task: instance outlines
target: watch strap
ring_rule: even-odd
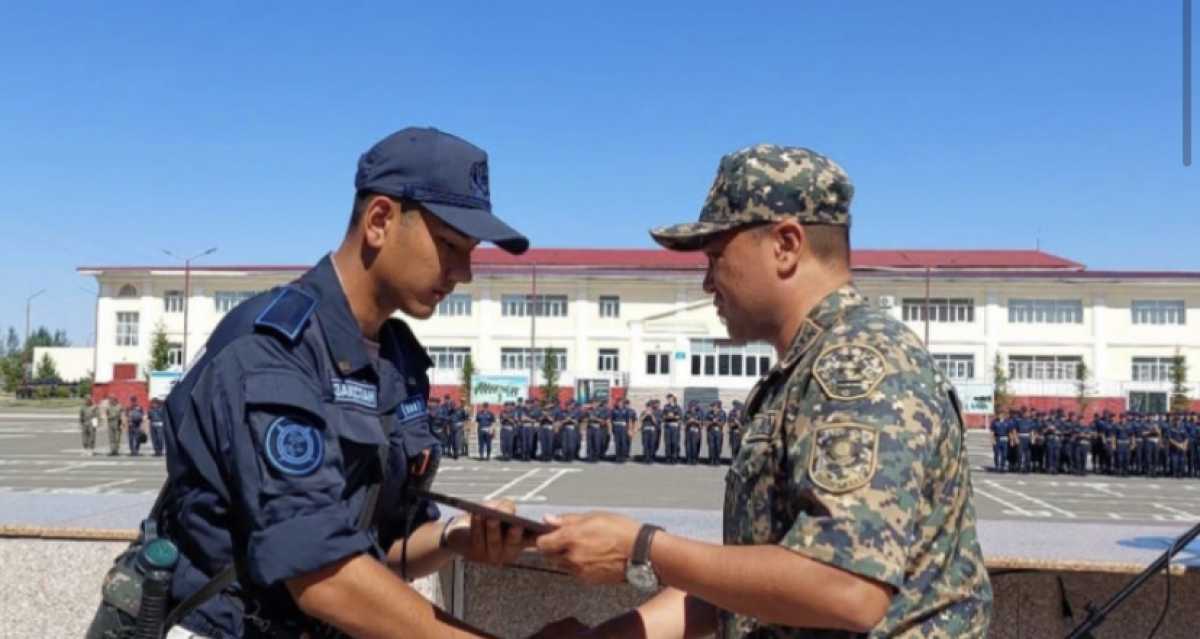
[[[663,530],[661,527],[649,524],[643,524],[638,533],[630,560],[634,565],[640,565],[649,563],[649,557],[652,538],[657,531]]]

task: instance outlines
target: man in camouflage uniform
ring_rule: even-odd
[[[553,517],[560,529],[538,539],[539,549],[590,584],[628,580],[645,591],[662,584],[668,587],[636,610],[591,629],[588,637],[685,637],[714,632],[724,638],[846,637],[965,638],[987,636],[993,596],[977,539],[966,444],[959,400],[919,339],[899,321],[871,307],[851,282],[849,264],[849,204],[854,189],[840,166],[808,149],[761,145],[725,156],[698,223],[653,230],[656,241],[674,250],[704,250],[709,260],[704,284],[733,340],[766,340],[775,346],[780,361],[750,393],[745,407],[743,448],[726,477],[723,546],[691,541],[609,513]],[[586,630],[576,620],[566,620],[545,628],[542,636],[571,636]]]
[[[115,456],[119,455],[119,448],[122,431],[124,427],[125,413],[121,405],[116,398],[111,393],[108,397],[108,403],[104,412],[107,421],[108,439],[110,451],[108,456]]]
[[[79,418],[82,440],[83,455],[87,456],[91,455],[95,455],[95,449],[97,410],[93,403],[92,399],[89,397],[85,399],[85,403],[80,409]]]

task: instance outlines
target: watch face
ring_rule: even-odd
[[[658,581],[656,576],[649,564],[628,564],[626,572],[626,579],[634,588],[642,592],[647,592],[652,591],[658,588]]]

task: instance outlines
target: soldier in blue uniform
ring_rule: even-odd
[[[1045,444],[1043,432],[1052,415],[1039,413],[1034,415],[1030,441],[1031,472],[1045,472]]]
[[[540,415],[538,418],[538,432],[539,460],[549,462],[554,460],[554,434],[555,426],[554,413],[555,407],[548,399],[540,410]]]
[[[462,405],[452,400],[448,400],[450,407],[449,413],[450,431],[449,445],[450,455],[453,459],[457,459],[461,455],[466,455],[466,447],[465,426],[468,416]]]
[[[665,442],[664,454],[667,463],[674,464],[679,461],[681,428],[680,424],[683,418],[682,410],[673,394],[666,395],[667,404],[662,408],[663,434]]]
[[[1026,415],[1023,408],[1021,416],[1017,423],[1018,452],[1019,458],[1018,464],[1020,472],[1025,473],[1029,473],[1031,469],[1031,443],[1033,432],[1035,428],[1035,421],[1032,414]]]
[[[488,402],[483,402],[476,417],[478,452],[479,459],[484,460],[490,460],[492,450],[493,432],[493,427],[495,420],[495,415],[492,411]]]
[[[1132,446],[1132,442],[1130,428],[1126,414],[1121,414],[1112,427],[1112,435],[1115,453],[1115,465],[1114,472],[1119,476],[1127,476],[1129,472],[1130,458],[1130,453]]]
[[[653,464],[657,456],[660,433],[660,416],[656,408],[656,400],[650,400],[644,408],[640,417],[639,431],[641,435],[642,449],[642,463]]]
[[[604,402],[600,401],[593,402],[593,408],[591,414],[592,423],[597,424],[595,461],[601,461],[605,459],[610,442],[610,429],[611,413]],[[589,454],[591,453],[589,441]]]
[[[1162,435],[1161,429],[1156,421],[1152,419],[1143,419],[1141,428],[1142,440],[1142,449],[1140,457],[1140,463],[1145,475],[1152,478],[1157,477],[1159,466],[1158,461],[1160,440]]]
[[[1048,421],[1043,429],[1043,437],[1045,442],[1046,456],[1046,472],[1052,475],[1057,475],[1061,465],[1062,435],[1059,430],[1061,423],[1053,419]]]
[[[539,429],[544,413],[539,403],[532,398],[527,401],[527,406],[524,417],[522,435],[523,459],[527,461],[538,459],[538,450]]]
[[[508,461],[513,459],[514,455],[514,445],[516,420],[515,413],[515,407],[512,402],[505,402],[500,415],[500,456],[501,460]]]
[[[637,421],[637,415],[630,407],[628,398],[624,397],[615,405],[611,415],[612,430],[615,444],[615,461],[622,464],[629,459],[631,446],[630,433],[630,427]]]
[[[743,412],[743,403],[739,400],[734,400],[727,418],[729,434],[729,440],[731,452],[731,463],[738,455],[741,449],[742,434],[741,433],[741,423]]]
[[[565,412],[563,423],[563,450],[564,460],[569,462],[578,461],[580,452],[582,439],[580,433],[584,423],[584,413],[576,401],[571,399]]]
[[[356,182],[358,190],[349,228],[340,247],[293,283],[257,296],[231,310],[214,330],[202,354],[167,399],[165,427],[168,478],[160,504],[142,529],[170,537],[180,551],[171,589],[172,606],[212,584],[214,593],[187,613],[171,633],[215,637],[382,636],[402,631],[413,636],[447,636],[465,629],[418,594],[404,581],[438,569],[457,554],[498,564],[516,555],[521,546],[518,527],[503,538],[499,522],[467,517],[441,522],[438,509],[415,492],[431,483],[440,457],[427,412],[429,358],[406,324],[393,313],[426,319],[456,284],[471,280],[470,254],[479,239],[494,240],[509,252],[523,252],[528,242],[491,215],[487,197],[485,153],[461,140],[431,129],[407,129],[385,139],[361,157]]]
[[[1188,413],[1188,418],[1185,427],[1189,435],[1190,467],[1190,477],[1200,477],[1200,419],[1196,413]]]
[[[707,446],[710,465],[719,465],[723,446],[723,437],[728,415],[722,409],[721,402],[717,399],[705,415]]]
[[[1005,472],[1007,468],[1008,448],[1008,435],[1010,424],[1007,412],[1001,412],[991,424],[990,429],[993,436],[993,469],[998,472]]]
[[[1167,439],[1169,448],[1170,470],[1172,476],[1176,478],[1182,478],[1186,476],[1189,447],[1189,437],[1179,415],[1175,414],[1171,416],[1167,432]]]
[[[702,439],[702,432],[704,415],[697,401],[692,400],[688,405],[684,420],[685,425],[684,434],[684,441],[685,463],[689,465],[694,465],[699,461]]]
[[[165,413],[163,404],[160,399],[156,398],[151,400],[148,415],[148,419],[150,423],[150,438],[154,452],[154,456],[161,456],[163,453],[164,441],[163,430],[165,423]]]

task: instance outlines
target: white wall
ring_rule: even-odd
[[[36,373],[37,369],[44,357],[48,355],[53,362],[61,380],[68,382],[74,382],[90,377],[93,367],[95,350],[90,347],[35,347],[33,354],[33,372]]]

